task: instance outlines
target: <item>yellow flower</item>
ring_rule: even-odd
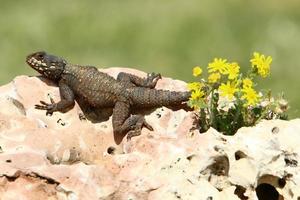
[[[242,97],[242,99],[246,99],[247,102],[243,105],[246,106],[251,106],[251,105],[253,106],[258,103],[259,99],[259,96],[255,90],[251,87],[246,87],[242,89],[242,91],[244,94]]]
[[[228,64],[226,59],[216,58],[215,58],[213,62],[209,63],[208,68],[210,70],[207,70],[211,73],[214,72],[218,72],[222,74],[224,74],[226,72],[226,68]]]
[[[190,82],[192,83],[188,83],[187,86],[190,91],[200,90],[202,87],[202,83],[198,82]]]
[[[191,98],[191,100],[197,100],[203,97],[204,96],[204,92],[202,90],[198,89],[199,90],[192,91]]]
[[[213,73],[209,75],[208,80],[209,83],[216,83],[221,77],[220,73]]]
[[[236,87],[236,84],[233,82],[227,81],[227,83],[226,84],[222,83],[219,88],[220,94],[221,96],[226,97],[230,100],[232,100],[234,96],[235,92],[239,91],[238,90]]]
[[[251,79],[250,78],[247,78],[243,79],[243,88],[252,87],[253,85],[253,83]]]
[[[228,74],[228,79],[232,80],[237,78],[237,75],[238,77],[240,67],[239,67],[238,63],[234,62],[233,63],[229,63],[226,68],[225,74]]]
[[[195,76],[196,77],[201,75],[202,73],[202,69],[198,66],[197,66],[193,68],[193,76]]]
[[[254,56],[250,61],[252,65],[252,69],[253,67],[256,71],[257,69],[257,73],[264,78],[268,76],[270,72],[270,65],[272,61],[272,57],[271,56],[265,57],[266,56],[262,54],[262,55],[256,52],[254,52]]]

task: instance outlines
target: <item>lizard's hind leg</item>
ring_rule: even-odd
[[[161,75],[160,74],[150,73],[152,74],[147,74],[147,78],[142,78],[135,75],[123,72],[120,72],[118,75],[117,80],[124,82],[128,83],[126,84],[131,84],[132,86],[136,86],[149,88],[153,88],[155,87],[158,80],[161,79]]]
[[[144,125],[147,128],[152,131],[153,129],[145,120],[143,115],[131,115],[130,117],[130,105],[124,102],[116,102],[113,112],[112,120],[113,128],[115,134],[124,134],[128,132],[127,138],[129,141],[132,137],[137,136],[141,134],[141,130]]]

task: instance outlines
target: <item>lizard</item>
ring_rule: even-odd
[[[128,141],[134,136],[140,135],[143,126],[152,131],[152,126],[146,122],[144,116],[140,114],[131,114],[131,109],[152,108],[164,106],[176,106],[183,109],[191,94],[188,90],[181,92],[155,89],[157,81],[161,79],[161,75],[154,73],[148,74],[146,78],[142,78],[135,75],[123,72],[119,73],[116,79],[106,73],[99,71],[95,66],[76,65],[68,63],[64,58],[49,54],[44,51],[39,51],[26,56],[26,63],[44,77],[53,81],[58,84],[60,96],[60,101],[56,102],[50,97],[50,104],[43,101],[35,105],[35,109],[46,110],[46,115],[51,114],[56,111],[63,112],[68,109],[73,107],[77,98],[83,99],[85,103],[95,108],[112,108],[112,125],[114,134],[127,134]]]

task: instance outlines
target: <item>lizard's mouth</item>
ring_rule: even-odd
[[[27,64],[29,65],[33,68],[39,71],[44,71],[44,67],[48,66],[45,64],[47,63],[42,62],[41,60],[37,60],[37,59],[31,56],[28,56],[26,60]]]

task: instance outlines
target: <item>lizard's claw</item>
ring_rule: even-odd
[[[141,135],[141,128],[137,128],[137,129],[132,130],[128,132],[127,137],[127,141],[130,141],[132,137],[138,136]]]
[[[148,124],[143,116],[140,116],[137,122],[134,126],[134,129],[128,132],[127,137],[128,142],[132,137],[136,136],[141,135],[141,131],[142,127],[145,127],[151,131],[153,131],[153,127],[149,124]]]
[[[153,72],[152,73],[148,73],[147,76],[145,85],[150,88],[154,88],[158,80],[162,78],[161,75],[162,74],[157,73],[159,74],[157,74]]]
[[[46,115],[52,115],[56,108],[56,104],[53,99],[53,98],[50,97],[51,104],[50,102],[50,104],[43,101],[40,101],[41,105],[36,104],[35,107],[35,109],[44,110],[46,110]]]
[[[157,74],[153,72],[152,73],[148,73],[147,75],[147,79],[152,80],[153,81],[158,80],[162,78],[160,73],[157,73]]]
[[[143,126],[147,128],[148,130],[153,131],[154,130],[152,126],[144,120],[143,122]]]

